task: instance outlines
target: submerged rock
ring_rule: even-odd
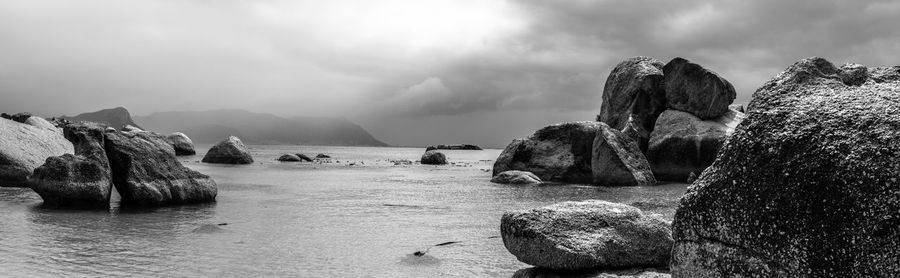
[[[543,181],[537,176],[530,172],[513,170],[502,172],[494,176],[491,180],[491,182],[503,184],[539,184]]]
[[[48,157],[74,153],[74,147],[58,130],[42,128],[5,119],[0,119],[0,186],[28,187],[28,179],[32,174],[34,169],[43,164]]]
[[[188,136],[183,133],[179,132],[175,132],[167,136],[167,141],[171,144],[175,151],[176,155],[180,156],[183,155],[192,155],[196,154],[192,140]]]
[[[253,163],[253,159],[247,148],[240,139],[234,136],[229,136],[226,140],[219,142],[208,151],[202,160],[205,163],[230,164],[249,164]]]
[[[112,185],[112,175],[109,162],[104,148],[105,142],[104,137],[105,127],[91,123],[68,124],[64,129],[65,138],[74,144],[75,155],[67,154],[47,158],[44,164],[36,168],[30,182],[32,189],[41,196],[45,204],[56,206],[75,207],[87,207],[108,208]]]
[[[506,147],[494,163],[493,170],[494,175],[510,170],[530,171],[545,181],[555,181],[579,183],[592,183],[591,161],[592,143],[600,129],[600,122],[583,121],[556,124],[542,128],[527,138],[516,139]]]
[[[714,72],[704,68],[699,65],[679,57],[672,60],[663,67],[665,82],[667,108],[688,112],[704,120],[717,118],[728,112],[728,107],[736,97],[736,93],[731,83]]]
[[[592,153],[592,167],[593,183],[605,186],[634,186],[655,185],[657,182],[645,157],[642,153],[635,141],[622,133],[613,129],[604,123],[600,123],[601,128],[593,142]]]
[[[113,174],[114,185],[121,196],[123,205],[148,207],[170,205],[210,202],[214,201],[217,194],[217,186],[214,180],[207,176],[183,166],[175,156],[174,150],[168,142],[147,132],[133,133],[126,133],[115,132],[106,134],[105,148],[107,153]]]
[[[505,247],[522,262],[544,268],[562,270],[581,270],[603,268],[619,269],[624,268],[656,266],[664,266],[668,264],[673,241],[668,223],[658,218],[645,215],[640,209],[627,205],[596,200],[589,200],[581,202],[565,202],[526,211],[504,213],[501,222],[501,234]]]
[[[900,177],[900,80],[875,79],[870,76],[865,82],[846,82],[842,71],[823,58],[811,58],[799,61],[758,89],[747,109],[749,115],[726,143],[716,161],[699,178],[682,198],[673,225],[675,241],[671,268],[675,277],[900,277]],[[870,68],[869,72],[885,71],[885,68]]]
[[[674,110],[666,110],[659,118],[650,139],[647,156],[654,173],[658,180],[684,182],[692,172],[700,173],[714,161],[720,149],[728,137],[746,116],[742,113],[731,110],[723,116],[713,120],[703,120],[690,113]]]
[[[432,150],[430,151],[426,151],[422,156],[420,160],[421,164],[436,165],[444,165],[448,163],[446,157],[443,153],[436,151]]]
[[[636,130],[652,130],[657,117],[666,109],[666,96],[663,71],[664,64],[660,61],[649,57],[633,57],[621,62],[612,70],[606,81],[602,96],[601,111],[597,118],[598,121],[603,122],[617,130],[623,130],[628,123],[634,122]]]
[[[277,161],[288,162],[297,162],[301,161],[301,159],[295,155],[293,154],[284,154],[277,158]]]

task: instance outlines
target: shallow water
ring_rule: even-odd
[[[419,148],[326,147],[322,146],[250,146],[257,163],[243,166],[210,165],[199,162],[208,146],[198,146],[198,156],[180,157],[187,166],[212,176],[220,186],[216,203],[142,210],[120,209],[116,203],[109,211],[79,211],[42,208],[40,197],[29,189],[0,188],[0,276],[56,277],[61,276],[155,276],[178,277],[214,276],[227,277],[264,276],[319,277],[509,277],[517,270],[528,267],[506,251],[499,236],[499,220],[504,211],[532,208],[570,200],[600,199],[633,204],[671,220],[677,200],[685,190],[685,184],[672,184],[649,187],[611,188],[579,185],[517,186],[490,183],[490,167],[501,150],[467,151],[443,151],[455,165],[440,166],[412,165],[394,165],[390,160],[407,159],[416,161],[424,150]],[[324,152],[334,157],[327,163],[282,163],[274,160],[281,154],[299,152],[312,156]],[[424,256],[413,256],[414,252],[448,241],[460,242],[431,248]]]

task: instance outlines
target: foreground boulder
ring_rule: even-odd
[[[284,154],[277,158],[277,161],[288,162],[298,162],[302,160],[297,156],[293,154]]]
[[[74,146],[57,130],[38,127],[6,119],[0,119],[0,186],[6,186],[27,187],[28,178],[32,175],[34,169],[43,164],[48,157],[74,153]]]
[[[535,267],[517,270],[512,276],[512,278],[671,278],[670,274],[664,270],[653,268],[641,268],[601,270],[590,270],[574,272],[568,271],[563,271],[547,269]]]
[[[432,150],[430,151],[426,151],[422,156],[420,160],[421,164],[436,165],[444,165],[448,163],[446,157],[443,153],[436,151]]]
[[[681,182],[685,182],[692,172],[700,173],[712,164],[724,142],[745,117],[743,113],[731,110],[724,115],[712,120],[703,120],[692,114],[676,110],[666,110],[658,119],[648,145],[647,158],[656,177],[661,180]]]
[[[582,121],[557,124],[542,128],[527,138],[514,139],[503,151],[494,163],[493,170],[493,175],[510,170],[530,171],[545,181],[556,181],[578,183],[592,183],[591,161],[592,143],[600,129],[600,122]]]
[[[192,155],[196,154],[192,140],[188,136],[180,132],[176,132],[171,134],[166,137],[168,142],[172,145],[175,151],[176,155]]]
[[[44,164],[34,170],[34,174],[30,180],[31,188],[43,199],[45,204],[53,206],[72,207],[87,207],[108,208],[110,195],[112,187],[112,175],[106,153],[104,149],[104,138],[105,126],[89,123],[68,124],[64,129],[65,138],[74,144],[75,155],[67,154],[47,158]]]
[[[505,247],[522,262],[539,267],[560,270],[580,270],[602,268],[624,268],[668,265],[673,241],[668,223],[658,218],[645,215],[641,210],[628,205],[596,200],[588,200],[581,202],[565,202],[526,211],[514,212],[504,214],[501,221],[501,234]]]
[[[729,111],[728,107],[736,97],[736,93],[731,83],[714,72],[704,68],[699,65],[679,57],[672,60],[663,67],[667,107],[673,109],[691,113],[704,120],[717,118]]]
[[[617,130],[623,130],[629,122],[634,122],[635,126],[631,128],[638,130],[652,130],[657,117],[666,109],[666,98],[663,70],[664,65],[661,61],[647,57],[632,57],[618,64],[612,71],[606,81],[602,96],[601,111],[596,120],[606,123],[611,127]]]
[[[225,140],[220,142],[213,146],[206,154],[202,160],[205,163],[228,164],[249,164],[253,163],[253,159],[247,148],[240,139],[234,136],[230,136]]]
[[[122,199],[122,205],[148,207],[209,202],[214,201],[217,194],[217,185],[210,177],[183,166],[176,157],[174,151],[168,142],[147,132],[132,133],[118,132],[106,133],[105,147],[113,174],[113,182]]]
[[[675,277],[900,277],[900,143],[900,79],[885,79],[873,74],[900,68],[871,68],[865,81],[861,82],[855,77],[844,77],[847,73],[822,58],[811,58],[799,61],[758,89],[747,108],[748,116],[726,143],[716,161],[699,178],[683,197],[673,224],[675,241],[671,269]]]
[[[593,142],[591,163],[593,180],[595,184],[606,186],[638,186],[653,185],[657,182],[645,157],[634,140],[628,136],[612,128],[604,123],[600,123],[601,128]]]
[[[541,179],[537,176],[530,172],[513,170],[502,172],[494,176],[491,180],[491,182],[503,184],[538,184],[542,183]]]

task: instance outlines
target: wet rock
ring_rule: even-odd
[[[115,132],[106,134],[105,147],[113,174],[113,182],[122,199],[121,205],[147,207],[210,202],[214,201],[217,194],[217,185],[212,178],[183,166],[175,156],[174,150],[168,142],[147,132],[134,133]]]
[[[422,156],[420,160],[421,164],[436,165],[444,165],[448,163],[446,157],[443,153],[436,151],[432,150],[430,151],[426,151]]]
[[[6,119],[0,119],[0,186],[28,187],[28,179],[32,174],[34,169],[43,164],[48,157],[74,153],[74,148],[71,142],[65,139],[61,133],[56,130],[41,128]]]
[[[900,277],[900,198],[900,143],[900,81],[869,79],[859,85],[847,85],[835,66],[823,58],[810,58],[797,62],[759,88],[747,108],[748,116],[726,143],[716,161],[699,178],[682,198],[673,225],[675,243],[671,268],[674,277]],[[884,69],[870,68],[873,72]]]
[[[312,162],[313,160],[313,159],[303,154],[297,153],[296,156],[303,161],[308,162]]]
[[[599,123],[601,128],[594,139],[592,149],[592,168],[593,182],[598,185],[609,186],[635,186],[656,185],[656,180],[647,160],[633,139],[603,123]]]
[[[636,130],[652,130],[657,117],[666,109],[665,90],[663,70],[664,65],[661,61],[647,57],[633,57],[621,62],[613,69],[606,81],[602,96],[601,111],[597,118],[598,121],[606,123],[611,127],[617,130],[622,130],[630,122],[634,122]]]
[[[655,217],[644,215],[640,209],[627,205],[596,200],[588,200],[581,202],[565,202],[531,210],[505,213],[501,221],[501,234],[505,247],[522,262],[544,268],[560,270],[581,270],[603,268],[621,269],[634,267],[663,266],[668,264],[673,241],[668,223]]]
[[[736,93],[731,83],[714,72],[704,68],[699,65],[679,57],[672,60],[663,67],[665,82],[667,108],[688,112],[704,120],[717,118],[728,112],[728,107],[736,97]]]
[[[498,174],[491,179],[491,182],[503,184],[538,184],[542,183],[541,179],[537,176],[530,172],[524,171],[511,170],[509,171],[505,171]]]
[[[713,120],[703,120],[690,113],[674,110],[666,110],[659,118],[650,139],[647,156],[656,178],[660,180],[681,182],[686,181],[691,172],[700,173],[714,161],[720,149],[728,137],[746,116],[742,113],[731,110],[724,115]]]
[[[229,136],[226,140],[219,142],[208,151],[202,160],[205,163],[228,164],[249,164],[253,163],[253,159],[247,148],[240,139],[234,136]]]
[[[277,158],[277,161],[286,162],[297,162],[301,161],[301,159],[295,155],[293,154],[284,154]]]
[[[75,155],[67,154],[47,158],[44,164],[36,168],[30,181],[31,187],[44,201],[48,205],[66,207],[85,207],[108,208],[112,185],[112,174],[104,147],[105,143],[104,139],[105,127],[97,124],[85,122],[67,125],[64,129],[64,137],[74,144]]]
[[[591,156],[593,141],[600,129],[601,122],[583,121],[562,123],[545,127],[526,138],[516,139],[506,147],[494,163],[493,170],[494,175],[510,170],[530,171],[545,181],[555,181],[579,183],[592,183]]]
[[[176,132],[171,134],[166,137],[168,142],[173,146],[175,152],[177,156],[188,155],[192,155],[196,154],[192,140],[188,136],[180,132]]]

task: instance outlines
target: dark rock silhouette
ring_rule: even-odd
[[[591,161],[592,143],[600,128],[600,122],[583,121],[557,124],[542,128],[527,138],[516,139],[506,147],[494,163],[493,170],[493,175],[510,170],[530,171],[545,181],[556,181],[580,183],[592,183]]]
[[[645,157],[634,140],[604,123],[600,123],[600,129],[593,142],[592,148],[591,163],[593,180],[595,184],[607,186],[634,186],[653,185],[657,182]]]
[[[0,119],[0,146],[4,146],[0,150],[0,186],[28,187],[28,179],[32,174],[35,168],[43,164],[48,157],[74,153],[74,146],[56,129],[42,128],[6,119]]]
[[[321,154],[321,153],[316,155],[316,158],[322,159],[331,158],[331,156],[325,154]]]
[[[430,146],[426,148],[426,151],[433,150],[482,150],[482,148],[476,145],[468,144],[457,144],[453,145],[436,145]]]
[[[866,81],[860,83],[858,69],[847,70],[838,68],[823,58],[809,58],[797,62],[759,88],[747,108],[748,116],[726,143],[715,161],[699,178],[682,198],[673,225],[675,243],[671,267],[674,277],[900,277],[900,198],[900,116],[900,79],[893,78],[900,68],[868,68]]]
[[[512,170],[508,170],[500,173],[491,178],[491,182],[503,184],[539,184],[543,181],[537,176],[530,172],[524,171]]]
[[[296,155],[300,160],[307,162],[312,162],[313,160],[313,159],[304,154],[298,153],[294,155]]]
[[[293,154],[284,154],[277,158],[277,161],[288,162],[298,162],[302,160],[297,156]]]
[[[118,130],[124,130],[126,126],[130,125],[143,130],[141,127],[134,122],[128,110],[122,107],[111,108],[88,113],[83,113],[72,117],[66,116],[60,117],[72,121],[86,121],[98,123],[115,128]]]
[[[736,93],[731,83],[714,72],[704,68],[699,65],[679,57],[672,60],[663,67],[665,82],[666,102],[668,108],[688,112],[704,120],[716,118],[728,112],[728,107],[736,97]]]
[[[731,110],[724,115],[712,120],[703,120],[692,114],[676,110],[666,110],[659,118],[652,134],[647,153],[647,157],[656,177],[660,180],[684,182],[692,172],[700,173],[715,160],[717,154],[727,138],[746,116],[742,113]]]
[[[434,150],[430,150],[425,152],[422,156],[420,160],[421,164],[434,165],[443,165],[447,164],[446,156],[442,153]]]
[[[30,182],[32,189],[41,196],[45,204],[54,206],[67,207],[85,207],[108,208],[111,190],[113,186],[110,166],[105,149],[105,126],[88,122],[71,124],[64,127],[64,135],[74,146],[75,155],[67,154],[47,158],[44,164],[36,168]]]
[[[208,163],[225,164],[249,164],[253,163],[253,159],[247,148],[240,139],[234,136],[230,136],[225,140],[220,142],[212,147],[206,154],[202,160],[202,162]]]
[[[634,122],[633,130],[641,130],[652,131],[656,119],[666,108],[666,97],[663,70],[664,65],[661,61],[647,57],[633,57],[620,62],[612,71],[606,81],[602,96],[601,110],[596,120],[605,123],[617,130],[623,130],[629,122]],[[645,137],[643,141],[638,141],[638,145],[645,144],[649,137]]]

